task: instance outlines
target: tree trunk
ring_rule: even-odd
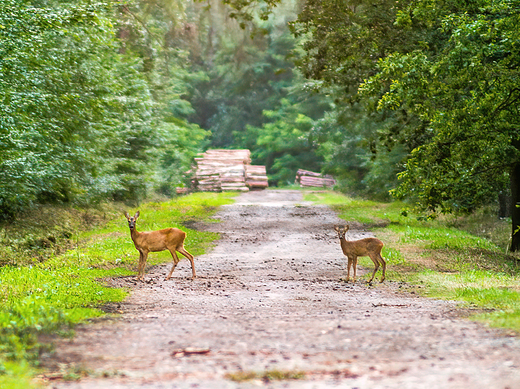
[[[513,167],[511,171],[510,179],[511,187],[511,202],[512,224],[512,238],[511,242],[510,251],[514,252],[520,250],[520,163],[516,163]]]
[[[512,199],[510,195],[510,194],[509,190],[507,193],[500,193],[498,196],[498,201],[499,205],[498,216],[500,218],[508,218],[512,217]]]

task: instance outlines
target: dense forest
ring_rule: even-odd
[[[470,0],[466,1],[412,0],[288,0],[203,0],[3,0],[0,4],[0,217],[5,220],[36,204],[55,202],[90,204],[106,200],[139,201],[155,192],[172,196],[174,187],[189,184],[193,156],[207,148],[249,148],[255,164],[267,165],[271,186],[292,184],[298,167],[335,175],[340,191],[381,199],[406,198],[432,216],[440,212],[470,212],[483,205],[496,204],[499,198],[510,198],[513,226],[512,250],[519,249],[520,201],[520,0]]]

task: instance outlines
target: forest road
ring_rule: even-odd
[[[195,259],[198,278],[192,281],[189,260],[182,260],[170,281],[164,281],[171,264],[148,269],[145,283],[135,283],[135,276],[112,280],[115,285],[132,287],[132,294],[116,309],[122,312],[118,318],[97,320],[90,324],[78,326],[75,339],[58,341],[53,363],[74,364],[90,371],[90,375],[78,381],[52,381],[49,387],[70,389],[169,388],[397,388],[401,389],[470,388],[520,388],[520,340],[493,329],[459,318],[456,303],[423,298],[404,292],[405,286],[389,279],[371,286],[360,280],[355,283],[345,283],[346,265],[333,225],[343,223],[329,208],[304,202],[299,191],[266,190],[238,195],[234,204],[222,207],[217,216],[222,222],[202,226],[221,233],[222,238],[211,252]],[[268,381],[260,378],[241,382],[230,380],[228,373],[253,372],[275,375],[282,372],[305,372],[305,379]],[[361,238],[370,234],[352,230],[349,236]],[[372,270],[358,269],[358,274]]]

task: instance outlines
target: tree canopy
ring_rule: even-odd
[[[518,64],[520,60],[518,42],[520,37],[518,31],[519,13],[510,2],[482,2],[456,10],[444,9],[429,10],[424,4],[416,4],[396,20],[402,27],[409,29],[417,25],[429,25],[445,34],[445,43],[432,51],[424,40],[425,48],[416,48],[409,52],[395,52],[381,59],[377,66],[377,74],[369,78],[361,87],[362,93],[378,97],[376,109],[402,109],[424,121],[424,141],[413,149],[400,178],[402,183],[395,192],[398,197],[408,196],[411,192],[421,204],[433,210],[439,208],[444,211],[471,210],[497,196],[498,191],[506,190],[511,169],[518,163],[519,109],[518,100],[520,96]]]

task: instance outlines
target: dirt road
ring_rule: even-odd
[[[166,265],[149,270],[146,277],[152,282],[134,285],[133,278],[120,278],[114,283],[131,286],[133,291],[127,301],[116,308],[124,313],[117,319],[103,320],[78,328],[76,338],[59,342],[55,361],[79,364],[93,373],[78,382],[53,382],[50,387],[79,389],[94,388],[245,388],[263,386],[271,388],[473,388],[520,388],[520,340],[459,318],[455,303],[420,298],[400,291],[400,285],[390,279],[371,287],[360,281],[354,284],[342,282],[346,269],[346,260],[342,254],[333,225],[341,222],[329,208],[305,203],[299,192],[270,190],[239,195],[235,204],[223,207],[218,216],[223,222],[204,227],[222,233],[222,239],[211,253],[195,258],[198,278],[192,282],[189,261],[182,260],[170,281],[163,281],[171,265]],[[226,373],[251,372],[305,372],[305,379],[266,382],[262,380],[235,382],[226,378]],[[369,234],[353,231],[350,236],[362,237]],[[358,268],[358,275],[371,270]]]

